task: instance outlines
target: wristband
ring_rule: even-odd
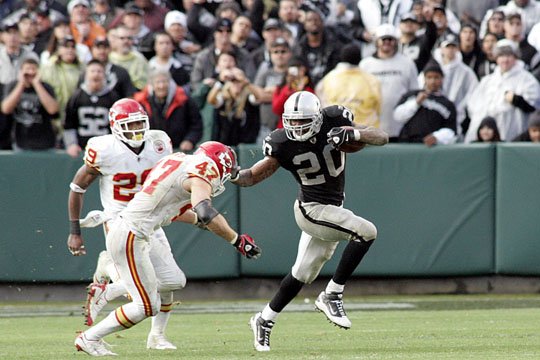
[[[70,189],[74,192],[84,194],[86,191],[87,190],[80,187],[80,186],[72,182],[70,184]]]
[[[354,129],[354,139],[355,141],[359,141],[361,138],[361,133],[358,129]]]
[[[73,235],[81,235],[81,232],[80,223],[78,219],[76,220],[70,220],[70,234]]]

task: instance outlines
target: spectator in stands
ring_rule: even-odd
[[[442,92],[455,106],[457,113],[457,135],[461,136],[463,132],[462,125],[466,116],[465,110],[468,99],[478,84],[478,80],[474,71],[462,62],[458,41],[454,35],[450,35],[447,39],[442,42],[439,48],[434,51],[434,58],[442,69],[444,76]],[[420,75],[420,86],[422,87],[424,79]]]
[[[272,111],[280,117],[277,127],[279,128],[283,128],[282,119],[281,117],[284,110],[284,105],[289,96],[298,91],[307,91],[313,93],[315,93],[314,89],[315,87],[311,79],[308,66],[303,57],[293,56],[288,63],[287,73],[282,82],[275,91],[272,98]]]
[[[93,21],[94,21],[108,31],[111,28],[110,25],[115,18],[120,14],[120,8],[116,6],[117,2],[113,3],[109,0],[93,0],[92,3],[91,16]]]
[[[262,36],[264,41],[258,48],[251,53],[252,61],[257,69],[264,62],[271,64],[270,46],[275,42],[277,38],[283,37],[283,28],[281,23],[278,19],[270,18],[265,21],[262,32]]]
[[[239,4],[234,1],[228,1],[220,3],[211,19],[205,16],[204,6],[207,1],[205,0],[195,0],[193,6],[188,12],[188,30],[194,35],[198,42],[206,47],[213,42],[212,32],[218,24],[219,19],[228,19],[232,24],[239,15],[241,15],[241,10]]]
[[[537,110],[529,115],[528,126],[527,130],[522,133],[513,139],[512,141],[517,142],[529,142],[540,143],[540,110]]]
[[[49,15],[48,9],[37,11],[35,18],[36,18],[37,32],[35,42],[35,46],[33,51],[40,56],[42,52],[46,49],[48,42],[53,32],[53,23]]]
[[[386,132],[390,137],[390,141],[396,141],[400,131],[402,124],[395,121],[393,117],[393,110],[404,93],[418,89],[418,74],[416,66],[412,60],[397,51],[398,47],[397,42],[398,35],[396,30],[391,24],[384,24],[377,28],[375,35],[375,39],[377,50],[375,55],[362,60],[360,64],[361,69],[374,75],[379,79],[381,86],[381,97],[382,101],[381,105],[380,128]]]
[[[361,59],[361,52],[360,47],[356,44],[352,43],[343,47],[340,54],[340,60],[335,69],[329,72],[317,85],[315,89],[317,95],[321,102],[321,106],[325,107],[337,104],[345,106],[352,111],[355,123],[367,126],[379,127],[379,118],[381,110],[381,92],[379,80],[373,75],[362,70],[358,65]]]
[[[165,32],[157,32],[155,36],[154,44],[155,56],[149,60],[149,68],[152,70],[162,70],[170,72],[172,78],[176,84],[180,86],[189,85],[190,76],[189,72],[185,69],[180,61],[173,57],[174,44],[170,35]]]
[[[498,40],[496,35],[491,33],[487,33],[482,40],[481,44],[482,54],[481,61],[477,71],[477,77],[480,79],[487,75],[493,73],[496,67],[496,60],[493,54],[493,50]]]
[[[497,66],[493,74],[485,76],[470,97],[468,103],[468,111],[471,122],[464,142],[474,141],[480,121],[486,116],[491,116],[495,118],[503,141],[509,141],[524,131],[527,125],[528,114],[535,110],[535,106],[540,98],[540,85],[534,76],[523,68],[518,62],[520,52],[512,41],[505,39],[498,41],[494,50]]]
[[[16,80],[19,68],[22,60],[30,56],[37,56],[36,54],[21,47],[21,42],[17,24],[15,23],[6,23],[4,22],[1,28],[0,39],[0,83],[5,85]]]
[[[399,25],[400,35],[399,44],[402,55],[403,54],[415,62],[418,71],[420,72],[431,57],[431,52],[438,36],[437,33],[437,29],[431,18],[431,12],[424,13],[425,31],[421,36],[416,35],[420,28],[420,24],[415,14],[410,12],[403,15]]]
[[[96,37],[102,37],[106,35],[105,29],[94,21],[91,19],[90,4],[88,0],[71,0],[67,7],[70,19],[70,24],[71,32],[77,43],[83,43],[89,48],[92,46],[93,42]]]
[[[239,15],[234,21],[232,27],[231,38],[231,42],[238,47],[244,49],[250,53],[261,45],[261,41],[258,35],[254,36],[253,35],[251,20],[245,15]]]
[[[109,31],[108,37],[111,47],[111,52],[109,55],[110,62],[123,67],[128,71],[133,84],[136,89],[141,89],[146,85],[149,67],[148,66],[148,62],[144,56],[133,48],[133,38],[130,34],[130,31],[126,27],[122,25]]]
[[[355,24],[363,24],[363,28],[359,40],[363,41],[366,44],[371,44],[371,46],[361,48],[364,56],[371,56],[376,49],[375,39],[374,39],[373,35],[378,27],[383,24],[390,24],[396,27],[398,27],[403,15],[411,10],[412,4],[412,0],[403,0],[385,1],[385,2],[373,0],[358,0],[357,4],[359,19]]]
[[[488,11],[485,16],[481,24],[480,31],[480,37],[482,40],[486,33],[491,33],[496,35],[498,40],[504,38],[504,23],[505,13],[502,6]]]
[[[520,14],[516,12],[506,14],[503,28],[504,26],[504,38],[514,42],[518,48],[521,55],[520,59],[525,63],[527,69],[532,69],[540,62],[540,55],[534,47],[528,42],[526,37],[523,36],[523,30],[522,18]]]
[[[144,14],[143,19],[145,27],[146,26],[153,32],[159,31],[163,30],[164,24],[164,19],[169,9],[165,6],[157,4],[160,2],[155,2],[151,0],[134,0],[125,3],[124,8],[134,5],[143,10]],[[114,28],[118,26],[122,23],[123,11],[121,11],[114,20],[110,23],[109,27]]]
[[[497,125],[496,120],[490,116],[486,116],[481,122],[478,128],[477,133],[477,138],[473,142],[477,143],[484,142],[486,143],[491,142],[500,142],[501,140],[499,131]]]
[[[65,111],[68,100],[73,94],[77,88],[80,75],[82,71],[82,66],[77,57],[75,46],[76,44],[74,37],[68,36],[58,41],[57,53],[53,54],[47,63],[42,65],[41,72],[42,79],[53,87],[55,95],[60,107],[59,114],[59,119],[54,124],[57,129],[57,133],[59,137],[59,142],[61,142],[66,115]]]
[[[260,129],[259,111],[258,106],[254,106],[249,100],[249,97],[252,93],[251,85],[249,80],[241,69],[237,68],[221,71],[220,75],[220,79],[223,85],[222,87],[213,87],[208,94],[207,102],[215,107],[215,125],[212,137],[214,140],[230,146],[234,146],[244,143],[255,143]]]
[[[36,17],[29,14],[23,14],[20,18],[18,22],[19,35],[21,42],[21,47],[29,51],[34,51],[37,34],[37,26]]]
[[[57,113],[59,109],[58,103],[55,99],[54,91],[51,86],[40,79],[38,59],[31,56],[22,60],[20,68],[17,74],[17,80],[6,85],[5,90],[5,95],[1,103],[1,109],[2,113],[7,115],[6,121],[14,127],[14,137],[13,148],[16,150],[41,150],[50,149],[55,147],[55,135],[52,124],[52,119]]]
[[[255,73],[255,69],[248,52],[235,46],[231,41],[232,22],[228,19],[223,18],[219,20],[214,31],[214,42],[199,52],[195,60],[194,66],[191,75],[191,85],[192,89],[196,89],[204,79],[212,78],[215,71],[217,56],[222,52],[233,52],[237,63],[237,67],[243,70],[248,79],[254,78]]]
[[[154,55],[153,48],[153,38],[154,34],[143,22],[144,11],[133,4],[126,7],[123,13],[121,24],[127,29],[128,29],[133,39],[133,47],[148,59]]]
[[[524,0],[510,0],[504,7],[504,13],[519,13],[523,22],[524,34],[522,35],[527,36],[532,28],[536,23],[540,22],[540,5],[538,1]]]
[[[308,66],[310,70],[311,79],[315,85],[320,79],[336,66],[339,61],[339,50],[342,45],[332,32],[325,28],[321,12],[313,10],[308,10],[305,14],[304,24],[305,34],[298,40],[297,44],[294,48],[294,54],[297,56],[302,56],[306,58]]]
[[[188,31],[186,15],[179,11],[175,10],[167,13],[164,24],[165,30],[172,38],[174,47],[173,50],[173,57],[178,60],[187,71],[190,72],[193,66],[195,55],[201,50],[201,46],[195,42],[192,34]]]
[[[258,137],[257,142],[261,144],[264,138],[272,131],[276,128],[280,117],[276,114],[272,112],[272,101],[274,92],[283,81],[288,69],[288,63],[292,56],[292,52],[288,42],[283,38],[279,37],[270,45],[270,49],[271,62],[263,62],[259,67],[253,84],[261,88],[258,101],[261,126]]]
[[[454,104],[446,97],[442,93],[443,79],[444,75],[442,70],[436,62],[432,62],[427,64],[423,72],[425,83],[423,90],[416,90],[408,92],[403,96],[394,110],[394,120],[403,124],[399,137],[399,142],[412,143],[423,143],[430,147],[439,144],[444,145],[456,143],[456,110]]]
[[[193,98],[196,102],[200,110],[203,121],[203,135],[201,142],[207,141],[211,140],[214,127],[214,114],[215,110],[214,106],[208,103],[207,100],[208,94],[213,87],[220,88],[223,86],[224,79],[223,74],[220,80],[220,74],[236,67],[237,65],[235,55],[232,51],[224,51],[217,56],[216,65],[214,73],[209,77],[205,78],[193,92]]]
[[[477,27],[479,27],[482,19],[488,10],[495,8],[499,5],[500,1],[498,0],[478,0],[474,1],[466,0],[448,0],[446,4],[448,9],[454,12],[461,22],[462,23],[467,23],[472,24]]]
[[[304,31],[303,25],[300,21],[300,13],[298,7],[298,3],[294,0],[280,0],[278,4],[279,7],[278,12],[279,19],[284,27],[290,31],[292,35],[293,42],[296,42],[300,38]]]
[[[435,49],[439,47],[442,41],[443,41],[450,35],[456,35],[449,26],[447,16],[447,12],[444,6],[435,6],[433,9],[433,21],[437,29],[437,39],[434,47]]]
[[[67,20],[60,20],[54,24],[53,31],[49,39],[45,50],[41,53],[40,57],[40,61],[41,65],[47,64],[49,61],[51,56],[57,53],[58,49],[58,42],[66,37],[73,37],[69,23]],[[84,64],[90,60],[92,56],[90,50],[86,44],[80,43],[76,43],[76,54],[79,61]]]
[[[84,82],[75,91],[68,101],[66,108],[66,118],[64,130],[64,143],[66,148],[66,152],[72,157],[78,157],[91,137],[108,134],[110,133],[109,117],[108,117],[110,108],[119,97],[115,92],[107,87],[105,79],[105,67],[100,61],[93,59],[87,65],[85,71]]]
[[[473,70],[477,74],[481,63],[484,58],[480,44],[478,40],[478,32],[475,26],[471,24],[463,24],[459,33],[459,47],[461,54],[463,62]]]
[[[131,97],[137,90],[133,85],[129,74],[125,68],[114,64],[109,61],[109,55],[111,51],[109,41],[105,38],[96,38],[91,49],[92,58],[99,60],[104,65],[105,71],[105,80],[108,88],[115,91],[120,98]]]
[[[195,146],[200,140],[202,136],[203,127],[201,115],[195,101],[186,93],[182,87],[177,85],[172,79],[169,71],[162,69],[153,69],[150,74],[148,84],[142,91],[135,94],[134,99],[143,105],[148,113],[151,129],[156,129],[165,131],[171,139],[173,148],[177,148],[183,152],[188,152],[193,150]]]
[[[14,11],[6,17],[0,16],[0,20],[1,19],[8,23],[14,23],[18,22],[22,14],[28,14],[31,16],[35,16],[38,12],[48,11],[50,17],[53,22],[58,20],[67,18],[67,14],[66,9],[64,3],[66,2],[62,0],[62,4],[57,1],[53,0],[19,0],[15,5],[15,11]]]

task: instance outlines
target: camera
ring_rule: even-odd
[[[297,67],[289,67],[288,70],[288,74],[292,76],[298,76],[299,74],[299,68]]]

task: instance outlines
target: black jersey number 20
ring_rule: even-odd
[[[303,185],[309,186],[322,184],[325,183],[325,175],[326,173],[333,177],[339,176],[343,171],[345,167],[345,154],[339,151],[340,155],[339,164],[335,163],[332,157],[331,152],[334,148],[329,144],[323,148],[323,156],[324,162],[321,164],[317,155],[313,152],[309,152],[296,155],[292,160],[294,165],[299,166],[296,170]],[[303,163],[305,167],[299,167]],[[318,175],[312,176],[317,173],[320,173]]]

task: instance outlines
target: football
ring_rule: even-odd
[[[360,141],[352,141],[354,142],[345,143],[338,147],[338,151],[339,150],[346,153],[352,153],[357,152],[363,149],[366,145],[366,144]],[[351,126],[343,126],[343,128],[352,129],[354,128]]]

